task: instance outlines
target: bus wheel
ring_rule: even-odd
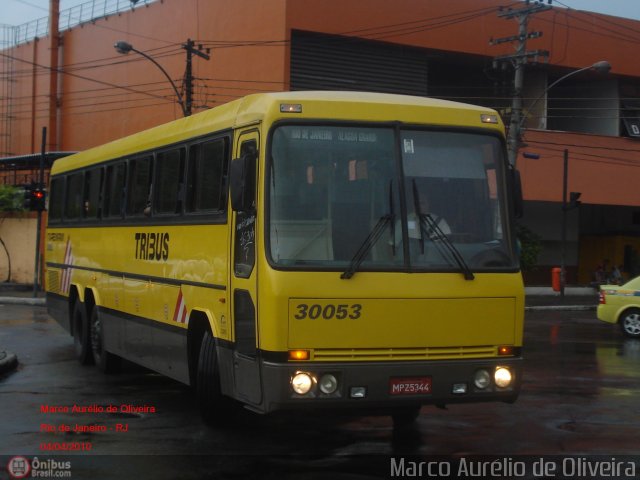
[[[89,323],[90,327],[90,338],[92,355],[96,365],[103,373],[114,373],[118,371],[120,366],[120,357],[109,352],[104,349],[104,323],[101,318],[97,306],[95,306],[92,310]]]
[[[417,406],[406,407],[393,413],[392,415],[393,423],[394,428],[407,428],[413,425],[420,414],[421,406],[417,404]]]
[[[233,401],[222,394],[220,382],[220,376],[216,352],[215,342],[210,332],[206,331],[203,337],[198,361],[196,387],[196,395],[202,417],[205,423],[211,426],[222,426],[229,425],[234,416],[233,414],[237,407]]]
[[[74,345],[76,357],[82,365],[88,365],[94,362],[91,352],[88,321],[85,307],[83,303],[77,300],[74,305],[72,317]]]

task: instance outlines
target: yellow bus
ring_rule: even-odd
[[[109,372],[123,358],[195,387],[204,420],[214,424],[225,419],[236,404],[261,413],[284,409],[351,409],[391,414],[397,422],[413,422],[423,404],[516,400],[521,383],[524,295],[512,222],[518,208],[518,179],[506,160],[504,127],[495,110],[426,98],[358,92],[284,92],[253,95],[56,161],[52,168],[46,241],[46,288],[49,313],[72,334],[78,359]]]

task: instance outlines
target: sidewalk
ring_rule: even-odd
[[[0,304],[26,305],[35,306],[45,306],[45,297],[44,292],[41,291],[37,293],[36,297],[33,296],[33,287],[29,285],[24,285],[4,282],[6,283],[0,283]]]
[[[525,287],[525,311],[564,310],[596,310],[599,300],[598,292],[590,287],[566,287],[564,298],[557,292],[553,291],[550,287]]]

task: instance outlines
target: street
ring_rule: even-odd
[[[640,341],[624,338],[618,328],[595,320],[595,311],[535,311],[526,313],[525,350],[525,375],[521,396],[515,404],[496,403],[449,406],[447,410],[424,406],[414,429],[394,431],[390,417],[350,417],[311,412],[263,417],[246,412],[232,429],[210,429],[202,424],[189,388],[169,379],[127,363],[121,374],[103,375],[93,367],[82,367],[74,358],[72,340],[42,307],[0,306],[0,346],[17,354],[20,364],[17,370],[0,378],[0,461],[4,465],[13,456],[72,459],[73,478],[123,478],[134,464],[156,478],[236,478],[261,473],[261,478],[325,478],[386,478],[389,474],[389,457],[404,456],[419,458],[435,455],[458,457],[476,455],[500,456],[521,455],[637,455],[640,426]],[[76,445],[73,452],[54,452],[46,449],[57,442]]]

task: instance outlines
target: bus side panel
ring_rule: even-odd
[[[48,314],[53,318],[68,332],[70,332],[70,318],[68,298],[58,294],[47,292],[46,298],[47,310]]]

